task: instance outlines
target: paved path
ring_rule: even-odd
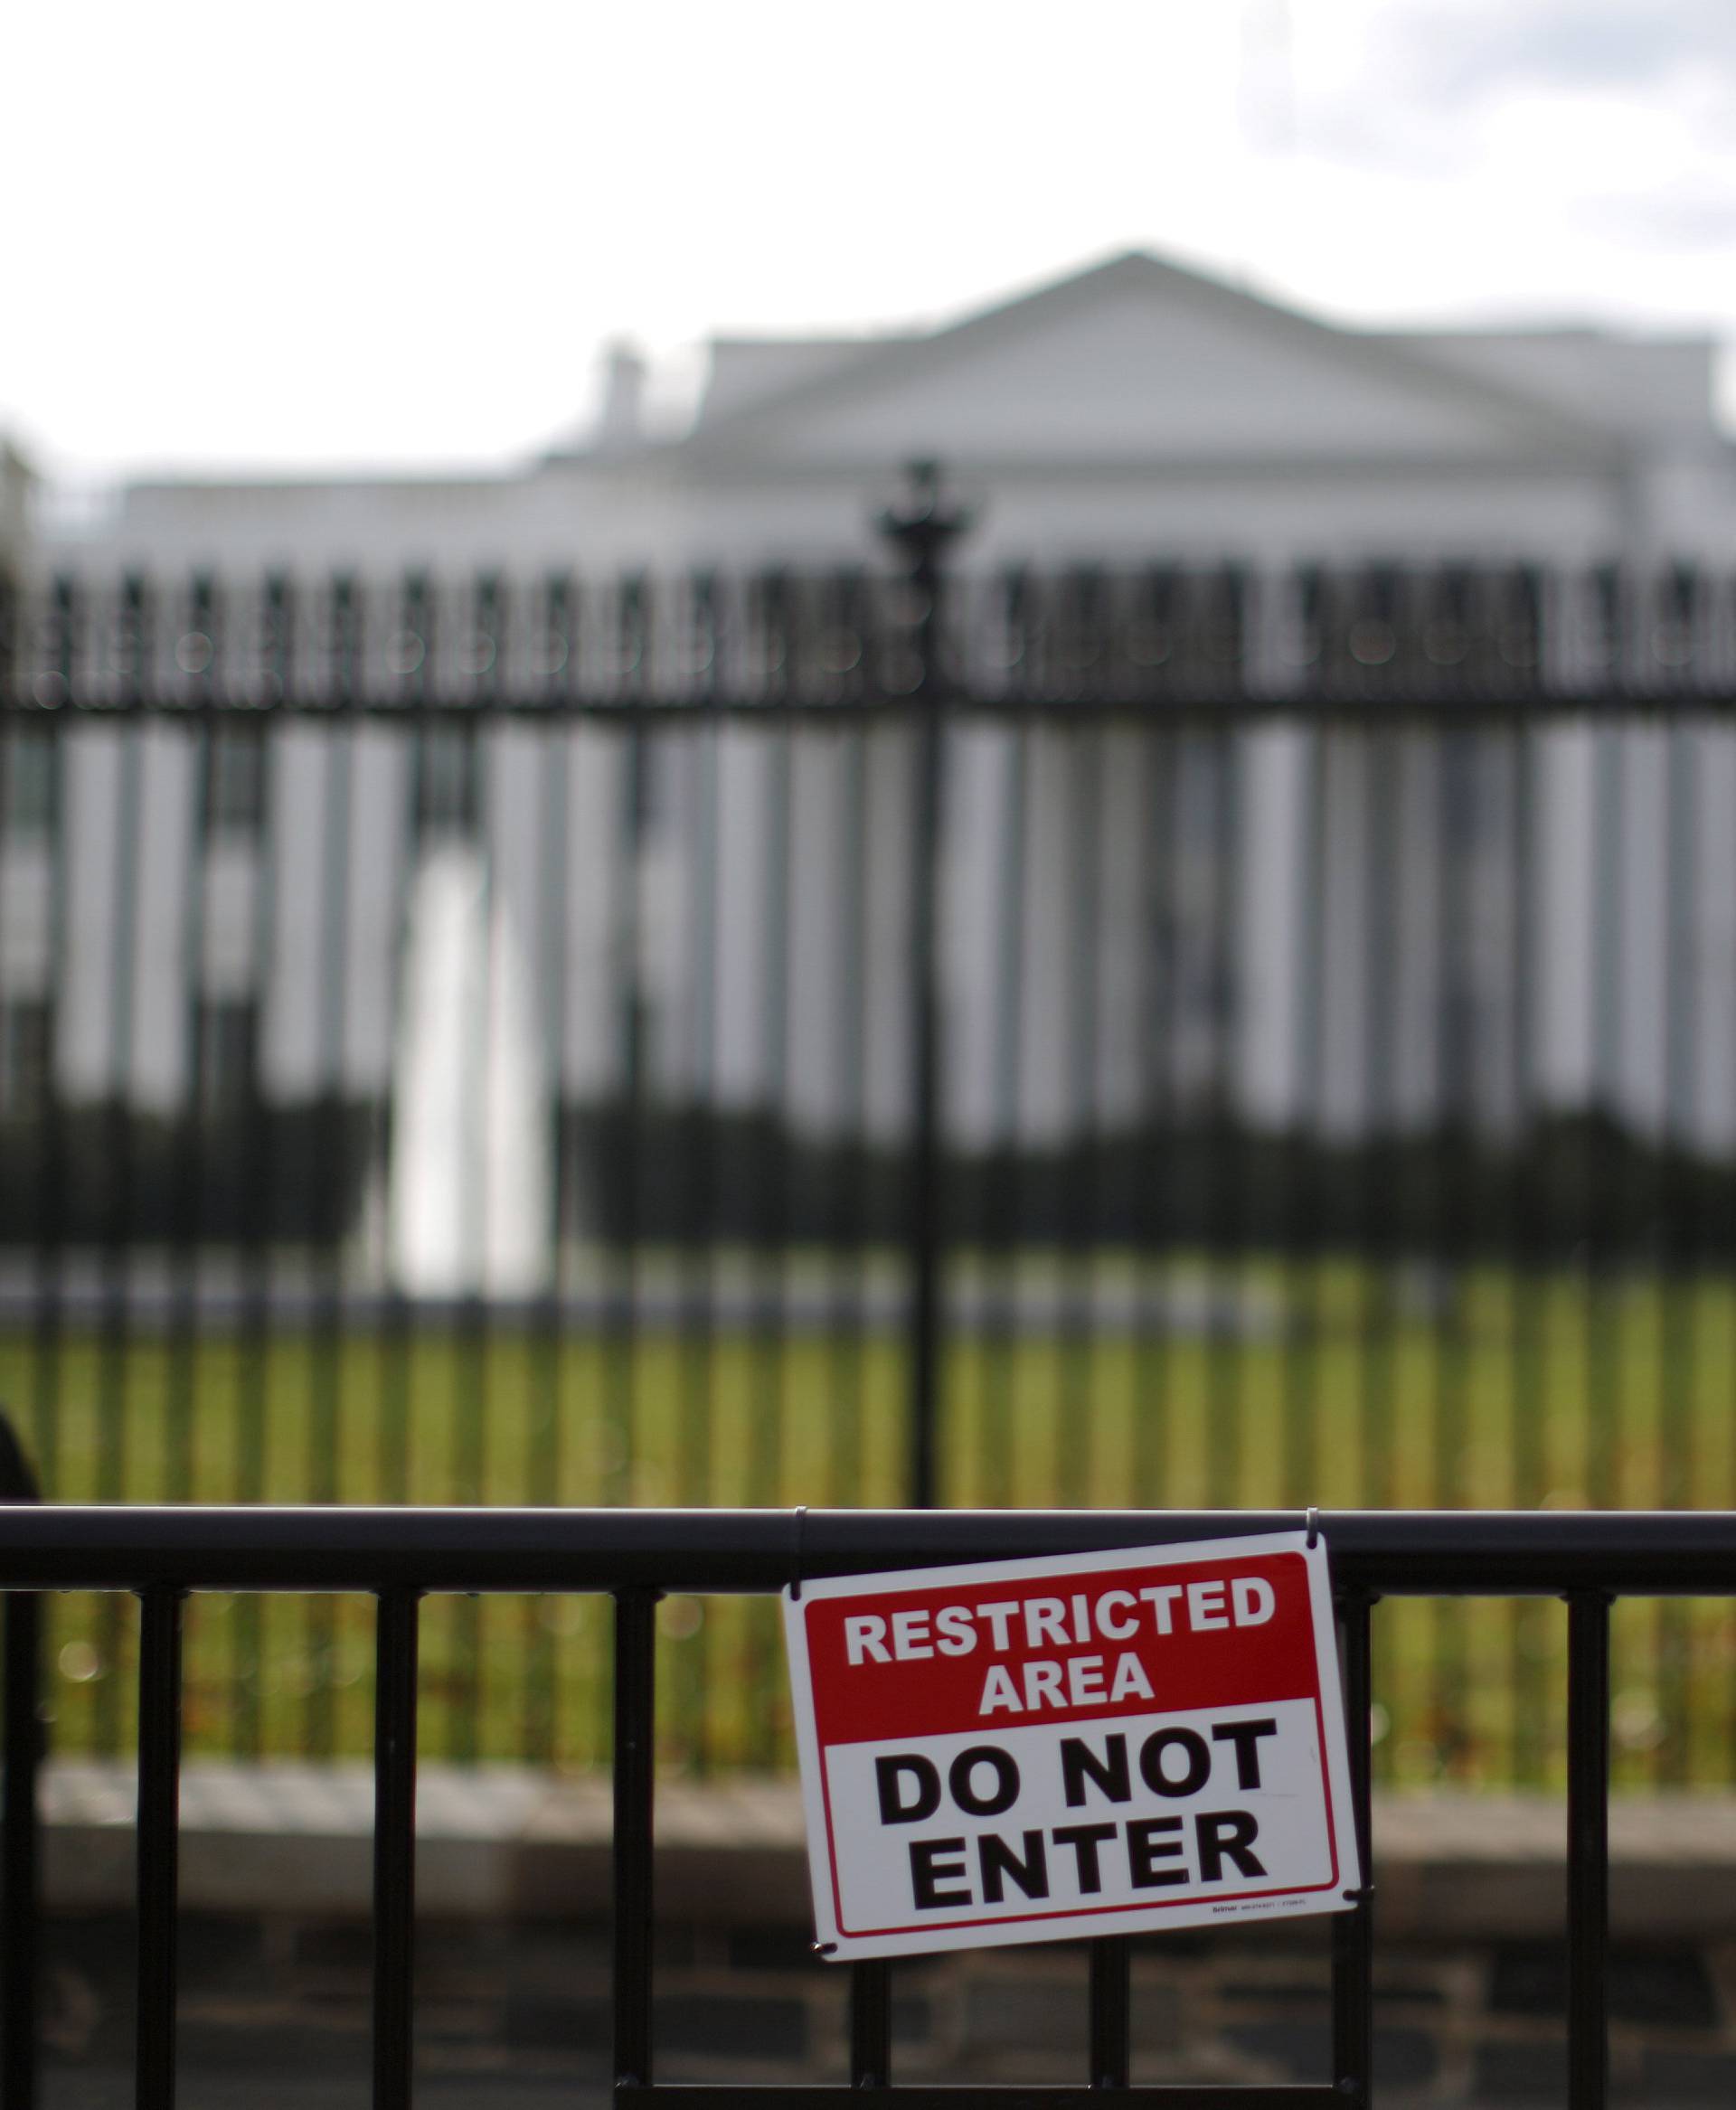
[[[192,1761],[183,1769],[182,1897],[188,1910],[367,1916],[372,1881],[373,1770],[365,1762],[235,1764]],[[432,1917],[539,1917],[608,1907],[612,1805],[607,1776],[564,1776],[525,1766],[423,1765],[418,1778],[418,1906]],[[1373,1824],[1385,1936],[1551,1935],[1560,1925],[1566,1814],[1558,1796],[1376,1794]],[[731,1916],[768,1922],[806,1915],[807,1880],[798,1790],[789,1778],[734,1776],[706,1785],[674,1780],[658,1787],[659,1897],[669,1910],[702,1915],[727,1903]],[[1684,1792],[1615,1799],[1611,1808],[1612,1887],[1618,1924],[1631,1936],[1723,1934],[1736,1887],[1736,1795]],[[63,1758],[45,1767],[46,1878],[51,1901],[70,1911],[125,1910],[132,1899],[135,1779],[130,1763]]]
[[[641,1253],[627,1275],[617,1255],[581,1254],[564,1267],[561,1289],[552,1302],[494,1303],[490,1321],[505,1324],[545,1323],[553,1314],[564,1327],[591,1329],[625,1323],[653,1330],[773,1328],[789,1333],[891,1332],[907,1323],[908,1299],[903,1265],[883,1255],[832,1261],[808,1254],[760,1258],[731,1248],[708,1257]],[[165,1251],[129,1252],[118,1269],[95,1251],[71,1251],[58,1258],[53,1289],[61,1324],[88,1329],[122,1314],[129,1328],[146,1334],[190,1324],[202,1332],[232,1332],[262,1317],[277,1329],[294,1329],[339,1317],[344,1327],[366,1332],[411,1317],[419,1324],[451,1323],[467,1308],[456,1301],[396,1299],[362,1280],[342,1283],[299,1253],[273,1254],[260,1277],[249,1277],[231,1252],[203,1252],[191,1267]],[[1270,1279],[1239,1278],[1235,1269],[1172,1268],[1160,1276],[1118,1256],[1082,1254],[1075,1260],[1034,1254],[1022,1258],[1014,1278],[999,1267],[950,1269],[946,1296],[948,1326],[954,1332],[1048,1335],[1071,1329],[1246,1339],[1270,1339],[1285,1323],[1283,1296]],[[0,1325],[30,1325],[40,1309],[44,1287],[28,1259],[0,1256]]]

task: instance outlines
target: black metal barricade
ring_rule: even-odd
[[[137,1593],[143,1602],[137,1853],[139,1935],[138,2104],[163,2110],[174,2102],[180,1634],[189,1591],[366,1592],[377,1599],[374,2105],[397,2110],[411,2101],[418,1600],[426,1594],[460,1592],[609,1593],[615,1598],[615,2090],[625,2110],[834,2110],[836,2086],[658,2086],[653,2069],[655,1604],[662,1592],[773,1594],[791,1579],[793,1534],[788,1512],[285,1510],[65,1507],[0,1510],[0,1586],[14,1593],[74,1588]],[[1565,1939],[1570,1961],[1570,2101],[1579,2110],[1605,2103],[1609,1608],[1619,1596],[1736,1595],[1736,1513],[1354,1512],[1318,1516],[1329,1545],[1342,1644],[1360,1845],[1369,1866],[1370,1626],[1382,1596],[1564,1596],[1571,1623]],[[799,1539],[802,1573],[811,1577],[1206,1539],[1297,1527],[1294,1512],[807,1512]],[[1149,2108],[1212,2105],[1227,2093],[1259,2110],[1284,2105],[1370,2102],[1374,1905],[1369,1896],[1334,1923],[1333,2078],[1326,2086],[1133,2086],[1127,1940],[1092,1943],[1089,2016],[1080,2015],[1081,2093],[1106,2089]],[[1069,2095],[1066,2088],[898,2086],[890,2058],[890,1966],[854,1965],[850,2093],[894,2110],[1036,2110]]]

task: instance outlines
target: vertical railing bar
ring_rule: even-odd
[[[1245,740],[1228,727],[1202,745],[1201,758],[1210,782],[1210,928],[1203,940],[1210,949],[1212,1085],[1204,1220],[1202,1229],[1214,1297],[1230,1284],[1229,1305],[1238,1308],[1246,1289],[1241,1217],[1237,1066],[1238,1003],[1241,994],[1237,938],[1241,881],[1237,833],[1242,808],[1241,780],[1246,766]],[[1245,1369],[1234,1341],[1217,1326],[1209,1329],[1206,1386],[1209,1428],[1205,1501],[1234,1507],[1244,1500],[1241,1424],[1246,1408]]]
[[[1608,1804],[1609,1779],[1609,1597],[1601,1591],[1583,1591],[1569,1596],[1568,1931],[1569,2103],[1571,2110],[1602,2110],[1608,2096],[1609,2067],[1606,2013],[1609,1895]]]
[[[1539,1163],[1540,1101],[1534,1053],[1542,1013],[1536,998],[1538,913],[1543,863],[1539,852],[1537,802],[1550,767],[1550,748],[1517,725],[1513,733],[1509,991],[1512,1022],[1509,1066],[1514,1136],[1505,1206],[1508,1281],[1512,1312],[1509,1500],[1515,1508],[1535,1507],[1545,1494],[1546,1427],[1552,1349],[1540,1253],[1552,1245],[1553,1229],[1538,1201],[1549,1187],[1549,1170]],[[1545,1608],[1534,1598],[1511,1604],[1509,1635],[1514,1699],[1506,1768],[1516,1785],[1534,1782],[1542,1770],[1543,1747],[1541,1625]]]
[[[39,1707],[41,1600],[35,1594],[13,1592],[6,1595],[5,1616],[4,1805],[0,1809],[0,2097],[10,2110],[33,2110],[36,2099],[38,1959],[40,1907],[38,1785],[42,1735]]]
[[[411,1331],[409,1296],[399,1267],[388,1266],[381,1313],[379,1358],[380,1409],[379,1441],[380,1500],[398,1506],[409,1502],[410,1491],[410,1398],[416,1348]],[[400,785],[401,839],[396,849],[396,881],[406,905],[414,896],[424,850],[422,815],[428,766],[428,728],[422,716],[412,709],[392,746],[392,767],[409,781]],[[340,571],[331,579],[328,622],[337,688],[333,702],[354,707],[364,695],[367,608],[354,576]],[[393,1045],[401,1045],[406,1032],[407,994],[397,976],[384,995],[384,1009]],[[370,1143],[377,1164],[390,1168],[390,1098],[374,1111]],[[407,582],[400,581],[395,625],[408,656],[414,651],[408,604]],[[399,676],[405,697],[413,700],[417,685],[413,673]],[[374,606],[383,611],[388,598],[382,587]]]
[[[1620,986],[1629,946],[1626,879],[1628,721],[1600,725],[1596,731],[1591,850],[1593,872],[1590,1108],[1593,1116],[1586,1183],[1581,1357],[1585,1378],[1583,1483],[1590,1507],[1608,1508],[1618,1504],[1617,1373],[1622,1368],[1625,1330],[1621,1300],[1606,1292],[1625,1258],[1619,1247],[1631,1201],[1613,1135],[1622,1116],[1624,1092]]]
[[[1326,963],[1323,832],[1326,758],[1322,730],[1304,718],[1300,721],[1299,840],[1295,865],[1295,933],[1298,966],[1295,1012],[1288,1025],[1295,1078],[1285,1141],[1282,1307],[1307,1344],[1278,1359],[1280,1422],[1285,1449],[1281,1499],[1306,1507],[1317,1484],[1319,1407],[1317,1325],[1320,1274],[1315,1212],[1320,1188],[1318,1140],[1323,1016],[1322,983]]]
[[[279,720],[254,732],[258,804],[250,820],[254,889],[249,935],[249,982],[259,1023],[239,1142],[241,1202],[235,1230],[238,1267],[237,1348],[231,1399],[235,1499],[243,1503],[263,1502],[274,1321],[271,1286],[275,1200],[281,1154],[264,1082],[263,1065],[272,1016],[278,881],[289,857],[278,800],[285,739]],[[229,1623],[230,1659],[229,1738],[231,1757],[259,1757],[262,1742],[262,1681],[259,1671],[264,1634],[263,1606],[257,1593],[236,1598]],[[276,575],[264,581],[260,617],[266,691],[286,700],[293,693],[297,603],[288,579]]]
[[[649,2086],[652,2069],[652,1939],[654,1921],[653,1855],[655,1726],[655,1607],[658,1592],[629,1587],[617,1593],[615,1631],[614,1846],[613,1851],[615,1949],[613,1964],[614,2077],[617,2087]]]
[[[1302,1417],[1303,1433],[1292,1454],[1303,1468],[1297,1500],[1310,1502],[1323,1466],[1321,1431],[1327,1420],[1328,1344],[1332,1338],[1327,1237],[1323,1239],[1319,1220],[1329,1206],[1325,1146],[1331,1131],[1331,1103],[1327,1088],[1333,990],[1343,971],[1335,956],[1344,940],[1335,928],[1331,853],[1338,745],[1329,723],[1316,717],[1308,729],[1308,767],[1306,791],[1304,867],[1299,878],[1306,923],[1302,951],[1303,994],[1297,1026],[1299,1040],[1297,1119],[1304,1136],[1306,1173],[1298,1215],[1307,1248],[1303,1289],[1297,1294],[1296,1314],[1300,1370],[1294,1410]]]
[[[866,765],[863,732],[855,724],[833,730],[824,742],[828,771],[828,829],[835,843],[830,859],[828,986],[835,1029],[826,1089],[835,1094],[826,1186],[827,1335],[826,1408],[830,1441],[823,1498],[836,1508],[864,1500],[862,1305],[863,1294],[863,1250],[866,1236],[861,1210],[857,1151],[863,1022],[866,1003],[863,902],[865,871]],[[873,664],[872,626],[863,582],[846,570],[836,575],[829,590],[839,632],[857,638],[855,668],[844,678],[842,695],[861,695]]]
[[[977,1461],[979,1497],[989,1506],[1007,1506],[1016,1499],[1014,1432],[1021,1241],[1024,1190],[1020,1138],[1024,992],[1026,819],[1031,762],[1029,725],[1020,714],[1001,729],[1000,742],[1005,762],[1004,832],[996,847],[998,923],[994,936],[996,1019],[992,1113],[994,1142],[983,1181],[985,1248],[999,1246],[994,1267],[994,1291],[983,1321],[984,1413],[982,1441],[985,1455]]]
[[[1466,1023],[1474,1015],[1477,911],[1475,822],[1486,797],[1486,744],[1475,733],[1448,726],[1435,738],[1433,945],[1436,984],[1436,1087],[1431,1239],[1446,1290],[1429,1348],[1434,1403],[1427,1500],[1439,1507],[1458,1506],[1470,1415],[1471,1344],[1467,1301],[1477,1233],[1474,1183],[1462,1138],[1477,1131],[1477,1061]],[[1458,1724],[1465,1715],[1465,1606],[1456,1598],[1440,1598],[1431,1606],[1430,1680],[1446,1719]]]
[[[47,919],[46,994],[49,1006],[46,1091],[40,1112],[34,1192],[35,1244],[33,1309],[32,1425],[42,1483],[53,1493],[61,1491],[63,1272],[67,1205],[65,1191],[66,1129],[61,1077],[69,979],[67,930],[68,870],[66,814],[75,744],[62,724],[52,736]]]
[[[891,1965],[885,1959],[859,1962],[852,1966],[850,2011],[850,2077],[853,2088],[884,2087],[891,2083]]]
[[[1103,880],[1103,732],[1094,728],[1073,731],[1066,821],[1073,843],[1068,893],[1072,923],[1066,1009],[1071,1015],[1065,1050],[1068,1139],[1062,1170],[1059,1232],[1062,1256],[1059,1382],[1051,1466],[1054,1499],[1061,1507],[1075,1508],[1090,1501],[1093,1453],[1091,1405],[1095,1250],[1099,1234],[1099,1184],[1095,1159],[1099,1144],[1098,1092]]]
[[[108,905],[113,950],[108,991],[103,1156],[104,1180],[97,1387],[98,1440],[94,1493],[97,1501],[118,1502],[134,1492],[128,1471],[129,1392],[136,1360],[131,1352],[133,1254],[136,1242],[137,1114],[138,900],[143,866],[145,758],[151,729],[142,721],[118,728],[115,863]],[[98,1680],[93,1693],[94,1741],[103,1756],[112,1755],[120,1745],[119,1679]],[[123,1606],[118,1595],[100,1599],[97,1644],[99,1657],[113,1664],[121,1661]],[[140,587],[127,604],[137,623],[129,673],[137,682],[148,682],[147,608]]]
[[[308,1340],[306,1483],[307,1502],[326,1506],[344,1499],[343,1396],[344,1388],[345,1272],[341,1230],[343,1189],[352,1151],[345,1085],[348,990],[354,938],[355,759],[360,735],[353,721],[324,728],[319,883],[313,1025],[317,1074],[315,1116],[320,1166],[316,1220],[307,1225],[314,1296]],[[329,1760],[335,1743],[334,1667],[337,1632],[337,1599],[321,1593],[306,1603],[306,1650],[310,1676],[297,1731],[305,1755]]]
[[[1094,1939],[1090,1945],[1090,2086],[1095,2089],[1126,2088],[1130,2082],[1130,1944],[1124,1936]]]
[[[215,1100],[206,1073],[208,1005],[212,1000],[207,957],[210,938],[208,898],[217,748],[211,716],[202,712],[188,731],[191,750],[189,814],[179,849],[184,860],[180,890],[181,1010],[185,1047],[169,1176],[169,1287],[164,1499],[175,1504],[192,1501],[200,1380],[199,1331],[200,1242],[207,1173],[205,1127]],[[214,589],[208,574],[193,581],[180,619],[214,643],[219,636]],[[194,693],[208,688],[206,681],[196,680]]]
[[[682,1297],[681,1501],[698,1506],[714,1500],[714,1421],[717,1393],[717,1252],[722,1182],[720,1165],[718,1052],[721,855],[723,744],[716,724],[698,731],[690,773],[690,895],[689,1147],[684,1155],[689,1243]],[[683,1738],[695,1772],[704,1775],[712,1756],[711,1665],[715,1644],[711,1627],[702,1623],[686,1653],[679,1704]],[[722,621],[712,587],[702,578],[694,586],[696,634],[704,639],[703,692],[715,692],[722,679]]]
[[[969,514],[943,504],[938,463],[911,464],[908,502],[882,513],[877,523],[882,538],[906,562],[914,591],[913,649],[915,675],[911,749],[908,957],[910,1131],[904,1231],[909,1302],[906,1328],[910,1507],[934,1508],[940,1500],[939,1419],[942,1390],[944,1229],[942,988],[939,928],[948,674],[945,662],[944,560],[950,546],[969,524]]]
[[[141,1622],[138,1673],[138,1751],[137,1848],[137,1998],[136,2047],[136,2101],[139,2110],[173,2110],[175,2093],[175,2029],[183,1591],[173,1586],[156,1586],[140,1591]]]
[[[1179,1059],[1182,990],[1189,956],[1182,911],[1186,864],[1183,824],[1189,778],[1187,735],[1177,729],[1164,728],[1162,766],[1154,787],[1157,869],[1155,875],[1157,929],[1162,962],[1149,1029],[1152,1048],[1151,1101],[1154,1146],[1148,1178],[1158,1217],[1153,1239],[1158,1259],[1155,1367],[1142,1418],[1157,1423],[1148,1451],[1156,1466],[1156,1481],[1140,1489],[1143,1502],[1173,1501],[1180,1466],[1178,1405],[1183,1392],[1173,1323],[1176,1304],[1177,1255],[1192,1243],[1192,1227],[1185,1220],[1183,1131],[1186,1079]]]
[[[865,1075],[863,1050],[867,1008],[866,974],[870,951],[866,901],[868,745],[863,730],[854,727],[835,736],[838,774],[835,918],[832,937],[837,1019],[837,1133],[832,1158],[830,1204],[833,1236],[829,1261],[831,1314],[828,1382],[832,1437],[827,1503],[844,1507],[865,1499],[863,1387],[863,1249],[870,1233],[862,1210],[860,1168]]]
[[[527,1500],[561,1501],[563,1464],[561,1383],[564,1356],[561,1304],[565,1276],[572,1146],[567,1110],[569,977],[567,918],[571,871],[570,815],[571,737],[570,724],[558,719],[536,731],[541,797],[537,825],[536,914],[546,1071],[552,1092],[552,1163],[550,1257],[545,1288],[535,1313],[533,1433],[527,1446]],[[540,1602],[527,1597],[524,1608],[527,1697],[520,1756],[533,1763],[552,1764],[557,1756],[559,1672],[552,1632],[543,1620]],[[549,583],[545,618],[547,655],[559,663],[557,679],[565,683],[571,649],[566,586],[558,577]]]
[[[9,2110],[33,2110],[36,2100],[40,1893],[38,1778],[45,1742],[39,1704],[42,1602],[36,1593],[8,1592],[5,1608],[5,1680],[0,1745],[5,1766],[0,1813],[0,2099]],[[35,1479],[8,1418],[0,1414],[0,1502],[33,1502],[39,1498]]]
[[[382,1592],[376,1604],[375,1782],[373,1864],[373,2103],[375,2110],[408,2110],[412,2096],[419,1599],[412,1589]]]
[[[910,1304],[907,1328],[910,1461],[907,1501],[915,1508],[935,1507],[939,1487],[938,1424],[941,1350],[943,1244],[939,1215],[943,1175],[940,1162],[940,999],[938,931],[944,739],[938,690],[925,657],[921,713],[912,732],[910,929],[910,1135],[906,1228]],[[923,651],[932,655],[925,632]]]
[[[631,1500],[640,1454],[638,1361],[638,1320],[643,1276],[641,1206],[644,1199],[646,1009],[646,987],[644,946],[643,791],[650,751],[637,691],[629,674],[613,701],[630,707],[610,740],[610,754],[618,756],[615,825],[609,831],[610,933],[609,1013],[613,1022],[618,1079],[618,1147],[609,1154],[615,1228],[607,1261],[605,1408],[611,1440],[599,1500],[611,1503]],[[616,657],[626,660],[632,650],[631,579],[619,581],[612,617]]]
[[[1352,1793],[1363,1889],[1351,1911],[1334,1918],[1332,1950],[1333,2028],[1332,2060],[1335,2085],[1348,2102],[1369,2103],[1372,2081],[1372,1966],[1373,1954],[1371,1798],[1371,1597],[1342,1593],[1337,1606]]]
[[[493,1150],[471,1150],[462,1175],[467,1216],[477,1227],[455,1313],[451,1497],[457,1503],[482,1503],[487,1497],[490,1264]],[[485,1020],[494,1015],[497,964],[495,905],[499,879],[486,768],[498,743],[496,727],[486,736],[468,721],[463,727],[462,823],[482,878],[484,932],[479,967],[478,1013]],[[484,1717],[483,1599],[468,1593],[450,1605],[456,1690],[443,1723],[445,1755],[459,1764],[474,1764],[482,1754],[479,1740]],[[461,596],[460,634],[467,627],[472,642],[488,637],[493,665],[474,674],[468,718],[475,719],[498,663],[500,606],[486,574],[469,580]],[[482,1105],[489,1105],[495,1087],[494,1038],[485,1028],[469,1058]],[[429,652],[442,634],[438,610],[429,622]]]
[[[1689,1507],[1694,1502],[1700,1434],[1695,1380],[1702,1351],[1698,1208],[1692,1204],[1691,1166],[1699,1159],[1695,1120],[1699,972],[1694,967],[1694,868],[1698,851],[1691,782],[1696,731],[1667,720],[1662,730],[1665,813],[1663,933],[1663,1101],[1655,1168],[1656,1214],[1665,1229],[1656,1294],[1661,1323],[1656,1333],[1658,1475],[1653,1496],[1662,1508]],[[1696,1625],[1692,1605],[1677,1597],[1658,1600],[1656,1634],[1660,1712],[1674,1732],[1656,1747],[1655,1785],[1674,1787],[1687,1785],[1694,1764]]]
[[[748,1406],[748,1499],[752,1505],[773,1504],[784,1499],[781,1482],[788,1454],[786,1389],[790,1290],[791,1151],[768,1151],[756,1182],[750,1245],[755,1254],[751,1305],[751,1388]],[[788,721],[769,730],[761,767],[764,801],[760,907],[762,938],[758,997],[764,1100],[780,1133],[788,1134],[792,1054],[792,978],[796,948],[792,885],[796,739]],[[772,1702],[780,1674],[774,1605],[761,1598],[750,1606],[746,1669],[754,1728],[749,1762],[768,1769],[776,1764],[776,1711]],[[788,580],[774,573],[762,582],[768,701],[794,694],[792,664],[799,645],[798,615]]]
[[[1401,760],[1396,736],[1376,726],[1363,734],[1362,787],[1367,802],[1363,856],[1363,987],[1357,1209],[1359,1285],[1356,1342],[1356,1399],[1360,1418],[1361,1502],[1373,1508],[1394,1503],[1393,1328],[1395,1316],[1390,1263],[1398,1237],[1392,1226],[1395,1015],[1399,1006],[1400,859],[1397,853]]]

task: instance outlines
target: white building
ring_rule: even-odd
[[[974,564],[1224,554],[1265,566],[1307,559],[1514,557],[1565,564],[1623,556],[1723,558],[1736,523],[1736,461],[1712,415],[1712,342],[1640,340],[1588,329],[1399,334],[1337,329],[1145,254],[1130,254],[932,334],[843,341],[719,339],[693,429],[674,441],[642,437],[637,407],[643,378],[629,355],[617,354],[602,428],[590,450],[555,453],[525,471],[466,481],[194,482],[132,485],[100,547],[107,561],[377,570],[573,565],[582,570],[874,559],[867,510],[905,459],[938,456],[986,499]]]
[[[1736,452],[1713,417],[1713,344],[1573,330],[1392,334],[1338,329],[1145,254],[1129,254],[936,332],[856,340],[717,340],[696,420],[678,438],[643,429],[640,368],[618,353],[595,442],[495,477],[137,483],[104,523],[39,556],[109,596],[129,568],[166,582],[353,576],[384,591],[423,571],[436,598],[470,595],[476,576],[741,574],[764,565],[884,567],[871,520],[910,458],[938,456],[980,512],[958,569],[1234,562],[1255,581],[1253,655],[1267,687],[1300,678],[1287,654],[1297,565],[1533,564],[1545,580],[1552,670],[1569,673],[1590,567],[1729,569],[1736,545]],[[836,741],[797,744],[785,841],[773,814],[778,745],[751,728],[664,740],[650,810],[631,822],[626,744],[612,731],[496,729],[474,788],[461,736],[412,783],[411,743],[392,730],[288,730],[275,741],[269,829],[244,760],[199,803],[185,736],[154,730],[128,759],[115,732],[82,731],[60,808],[79,854],[56,869],[19,798],[0,842],[0,995],[16,1019],[54,994],[56,1063],[70,1093],[98,1095],[122,1068],[136,1097],[171,1106],[189,1094],[196,1039],[252,1051],[274,1095],[387,1090],[416,798],[469,812],[536,981],[552,1054],[571,1099],[607,1097],[621,1073],[623,985],[644,1013],[652,1091],[787,1111],[808,1130],[898,1135],[906,1101],[907,742],[893,728],[865,734],[860,774]],[[1495,871],[1453,906],[1439,899],[1441,749],[1426,734],[1369,740],[1289,726],[1194,743],[1163,796],[1182,821],[1232,782],[1236,818],[1230,923],[1182,848],[1174,861],[1166,1089],[1184,1094],[1215,1068],[1244,1114],[1354,1133],[1372,1119],[1426,1123],[1455,1095],[1498,1126],[1520,1075],[1547,1105],[1605,1104],[1722,1149],[1736,1146],[1736,750],[1729,730],[1527,733],[1533,815],[1519,938]],[[956,734],[949,766],[945,885],[949,1120],[965,1142],[1128,1120],[1150,1097],[1151,805],[1137,734],[1009,734],[989,727]],[[1490,740],[1464,766],[1497,865],[1517,749]],[[1363,1024],[1372,914],[1392,964],[1391,1016],[1375,1037]],[[1729,602],[1700,610],[1702,664],[1731,674]],[[1663,977],[1689,974],[1694,1046],[1669,1046]],[[145,801],[137,884],[121,880],[123,780]],[[1102,943],[1085,972],[1068,920],[1084,872]],[[1445,1012],[1465,1021],[1470,1074],[1447,1079]],[[788,928],[768,930],[773,859],[788,859]],[[117,1025],[117,935],[127,925],[130,1023]],[[862,997],[841,943],[859,889]],[[187,616],[158,639],[168,672],[199,626]],[[1371,903],[1381,840],[1407,876]],[[1516,1044],[1515,944],[1534,978]],[[769,948],[788,986],[779,1020],[768,1008]],[[1687,844],[1688,877],[1665,875],[1665,839]],[[861,841],[861,874],[844,871],[844,840]]]

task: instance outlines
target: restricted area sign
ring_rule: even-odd
[[[1324,1543],[1294,1533],[808,1582],[784,1598],[816,1924],[821,1948],[839,1960],[1341,1910],[1361,1885]]]

